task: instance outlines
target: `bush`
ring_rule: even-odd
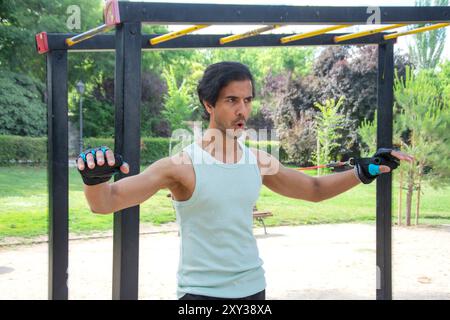
[[[170,144],[170,138],[152,137],[141,138],[141,165],[148,165],[164,157],[169,156]],[[112,138],[85,138],[85,147],[92,147],[104,145],[114,148],[114,142]],[[246,142],[247,147],[262,148],[265,152],[271,153],[272,148],[280,146],[277,142],[263,141],[255,142]],[[279,150],[279,160],[282,162],[286,162],[288,158],[287,154],[282,147]]]
[[[0,164],[5,165],[15,163],[47,164],[47,137],[42,137],[36,138],[4,135],[0,135]],[[145,137],[141,139],[141,165],[148,165],[162,158],[169,156],[170,139],[157,137]],[[101,146],[107,146],[114,149],[114,140],[111,138],[84,138],[85,148]],[[278,142],[263,141],[255,142],[246,142],[246,146],[261,148],[270,154],[273,147],[278,146]],[[287,155],[283,148],[279,148],[279,159],[282,163],[287,161]],[[77,156],[75,154],[70,156]]]
[[[0,135],[0,164],[4,165],[20,163],[47,164],[47,137],[33,138],[35,137],[25,137],[4,135]],[[169,138],[141,138],[141,165],[149,164],[169,155]],[[85,138],[84,142],[86,147],[87,148],[105,145],[111,148],[114,148],[114,140],[111,138]],[[70,156],[77,156],[74,154]]]
[[[27,137],[4,135],[0,135],[0,164],[5,165],[17,163],[26,163],[41,164],[47,162],[47,137]]]
[[[169,138],[149,137],[141,138],[141,165],[145,165],[150,164],[160,159],[169,155]],[[104,145],[114,149],[114,140],[111,138],[86,138],[84,142],[86,147],[87,148],[100,146]]]
[[[12,135],[31,136],[38,137],[46,134],[47,118],[47,109],[43,99],[45,88],[44,84],[30,78],[30,77],[23,75],[1,70],[0,75],[0,134],[5,135]]]

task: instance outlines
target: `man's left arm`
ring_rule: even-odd
[[[266,153],[258,153],[261,171],[263,175],[263,183],[270,189],[275,192],[288,197],[315,202],[326,200],[342,193],[348,190],[362,182],[369,183],[380,174],[390,172],[391,168],[384,162],[368,169],[370,165],[367,160],[372,158],[365,158],[358,160],[353,169],[343,172],[331,174],[319,177],[312,177],[294,169],[286,168],[276,159]],[[396,159],[410,162],[413,161],[413,157],[399,151],[391,150],[381,149]],[[369,170],[372,174],[375,169],[375,175],[371,177]],[[262,167],[261,163],[271,164]]]

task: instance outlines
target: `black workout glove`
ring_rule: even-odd
[[[377,178],[380,173],[379,168],[380,165],[384,165],[390,167],[391,171],[397,168],[400,160],[390,154],[393,149],[385,148],[381,148],[370,158],[354,158],[354,164],[356,173],[361,182],[365,184],[369,184],[370,183]]]
[[[99,166],[96,159],[96,152],[101,149],[104,155],[109,148],[104,146],[100,147],[88,149],[79,155],[75,162],[78,163],[78,159],[81,158],[83,159],[85,166],[84,170],[78,170],[80,173],[85,184],[90,186],[95,185],[109,181],[111,177],[115,174],[120,172],[120,166],[124,163],[121,155],[114,153],[115,162],[114,166],[109,166],[105,155],[105,161],[103,165]],[[86,155],[90,153],[93,155],[95,166],[92,170],[87,166]]]

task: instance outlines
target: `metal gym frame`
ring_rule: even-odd
[[[234,5],[129,2],[110,0],[105,3],[104,16],[105,24],[82,34],[48,34],[43,32],[36,35],[37,52],[47,55],[48,157],[49,223],[49,260],[48,299],[68,299],[68,72],[67,56],[69,51],[115,51],[115,151],[123,155],[130,165],[132,175],[139,173],[140,141],[141,55],[143,50],[301,46],[356,45],[378,45],[377,106],[377,147],[392,147],[394,50],[396,37],[448,26],[450,21],[450,7],[338,7],[259,5]],[[114,213],[113,258],[113,299],[138,299],[139,223],[139,205]],[[376,186],[376,300],[392,300],[392,267],[391,236],[392,174],[384,174],[377,179]],[[193,31],[213,25],[261,25],[261,28],[238,35],[188,35]],[[145,23],[166,25],[193,24],[191,28],[164,35],[141,35],[141,24]],[[266,31],[288,25],[334,25],[323,29],[298,35],[286,34],[260,34]],[[374,14],[382,28],[356,33],[325,33],[353,25],[367,25]],[[399,33],[384,33],[384,31],[412,24],[432,24],[426,27]],[[115,34],[99,34],[115,28]]]

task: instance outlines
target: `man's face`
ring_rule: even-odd
[[[221,89],[215,107],[207,106],[210,113],[210,128],[217,128],[231,138],[240,136],[245,128],[245,125],[251,113],[252,105],[252,84],[250,80],[245,80],[241,81],[233,81]]]

